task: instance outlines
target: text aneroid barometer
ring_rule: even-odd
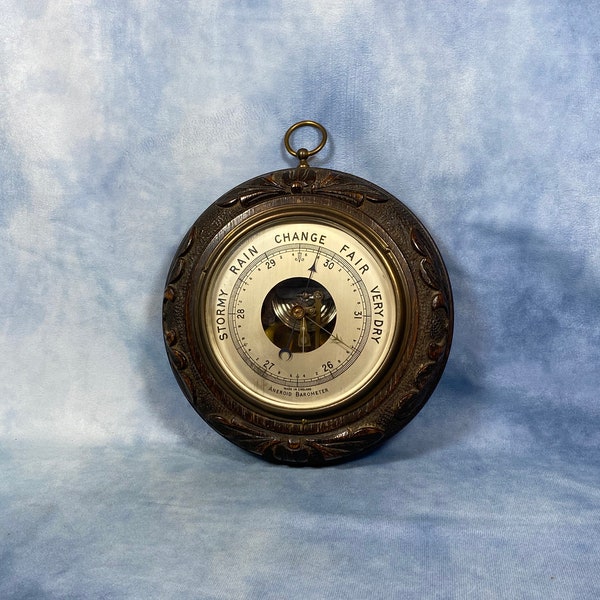
[[[424,226],[400,201],[370,182],[345,173],[309,166],[307,160],[325,146],[326,130],[314,121],[303,121],[290,127],[284,138],[286,150],[300,161],[298,167],[276,171],[250,180],[223,195],[201,215],[182,241],[169,271],[164,298],[163,321],[168,357],[182,390],[197,412],[217,431],[236,444],[267,459],[281,463],[319,465],[349,459],[372,448],[407,424],[431,395],[444,369],[451,342],[453,318],[450,283],[441,256]],[[316,149],[292,149],[291,135],[300,127],[316,128],[321,136]]]

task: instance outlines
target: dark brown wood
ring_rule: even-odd
[[[453,327],[453,304],[449,278],[439,251],[426,229],[411,211],[392,195],[370,182],[348,174],[326,169],[301,167],[277,171],[252,179],[222,196],[201,215],[186,235],[175,255],[167,279],[163,303],[164,338],[170,363],[182,391],[198,413],[217,431],[233,443],[270,461],[294,465],[326,465],[353,458],[370,450],[401,429],[418,413],[434,390],[443,372],[450,349]],[[402,266],[402,277],[406,282],[408,332],[381,376],[377,388],[361,399],[330,413],[303,416],[278,414],[256,406],[221,381],[211,367],[207,349],[195,331],[193,306],[202,290],[202,279],[208,267],[207,261],[228,234],[248,219],[267,211],[288,209],[292,206],[305,207],[373,231],[385,244],[395,263]]]

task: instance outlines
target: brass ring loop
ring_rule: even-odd
[[[294,157],[298,157],[298,150],[291,149],[290,140],[291,134],[297,129],[305,126],[316,128],[321,134],[321,142],[312,150],[307,150],[304,159],[315,154],[322,150],[326,143],[327,139],[327,133],[325,128],[320,123],[310,120],[303,120],[292,125],[287,131],[284,137],[284,142],[286,150]]]

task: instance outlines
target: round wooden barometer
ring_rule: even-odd
[[[403,203],[374,184],[350,174],[309,166],[308,159],[323,148],[328,136],[323,126],[311,120],[293,124],[284,136],[285,149],[300,161],[297,167],[279,170],[251,179],[223,195],[198,218],[179,246],[168,274],[163,305],[164,334],[169,362],[187,399],[207,423],[231,442],[268,460],[293,465],[326,465],[355,457],[375,447],[407,424],[426,403],[442,375],[452,339],[453,309],[450,282],[439,251],[425,227]],[[300,127],[317,128],[321,140],[314,150],[291,147],[291,135]]]

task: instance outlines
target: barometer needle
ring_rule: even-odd
[[[279,353],[279,358],[289,360],[292,358],[293,354],[291,350],[293,336],[295,332],[296,325],[295,322],[291,329],[291,331],[287,346],[281,349]],[[319,247],[316,255],[314,260],[312,264],[308,269],[310,273],[308,278],[306,280],[306,284],[303,293],[306,293],[311,282],[312,277],[317,270],[316,266],[320,255],[321,247]],[[302,344],[302,348],[303,352],[305,351],[304,344]],[[317,326],[323,329],[318,323]],[[302,325],[300,329],[302,331]]]
[[[290,360],[292,358],[293,354],[291,350],[293,337],[295,332],[296,324],[295,322],[292,326],[290,336],[289,336],[287,345],[279,351],[278,355],[280,359]]]
[[[309,269],[308,269],[311,273],[312,274],[308,277],[310,278],[316,271],[316,266],[318,258],[319,258],[320,248],[315,258],[313,263]]]
[[[330,338],[335,342],[337,342],[349,349],[351,351],[355,351],[356,349],[355,347],[351,346],[343,341],[339,336],[335,334],[331,334]],[[329,334],[326,328],[322,326],[310,317],[306,316],[306,319],[317,327],[321,330]]]
[[[319,247],[316,255],[312,265],[308,269],[310,273],[309,277],[307,278],[307,282],[305,288],[305,293],[307,291],[310,283],[313,276],[316,272],[317,270],[316,266],[320,255],[321,247]]]

